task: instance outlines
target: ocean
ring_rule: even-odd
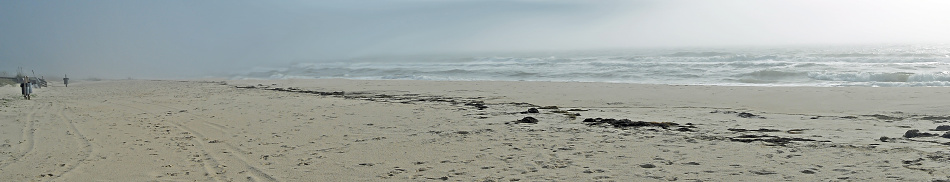
[[[523,53],[491,53],[447,55],[395,56],[382,56],[296,63],[286,68],[270,69],[261,68],[246,74],[236,75],[233,79],[316,79],[333,78],[387,80],[442,80],[465,81],[532,81],[629,83],[683,85],[772,86],[863,87],[950,87],[950,44],[933,45],[830,46],[816,47],[697,48],[537,52]]]

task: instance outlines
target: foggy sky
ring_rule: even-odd
[[[680,1],[672,0],[641,1],[535,0],[373,0],[351,1],[337,0],[303,1],[64,1],[0,1],[0,71],[14,72],[18,66],[47,76],[67,74],[77,78],[95,77],[108,78],[190,78],[240,72],[256,67],[285,67],[292,62],[324,61],[366,56],[394,54],[422,54],[491,51],[576,50],[659,47],[862,44],[895,43],[950,43],[950,1],[811,1],[793,0]]]

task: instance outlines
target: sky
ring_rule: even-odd
[[[13,74],[18,67],[34,71],[39,75],[69,75],[80,78],[122,78],[173,79],[224,75],[260,67],[285,67],[291,63],[336,60],[383,55],[416,55],[471,52],[579,50],[674,47],[761,46],[879,44],[950,43],[950,1],[932,0],[903,1],[863,0],[826,1],[822,0],[728,0],[718,1],[696,0],[380,0],[262,1],[228,0],[188,1],[180,0],[158,1],[93,0],[85,1],[51,0],[47,1],[0,1],[0,70]]]

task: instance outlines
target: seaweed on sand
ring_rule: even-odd
[[[665,129],[670,129],[670,127],[681,127],[676,131],[693,131],[687,128],[695,128],[694,126],[687,124],[687,126],[681,126],[680,124],[672,122],[655,122],[637,121],[633,121],[628,119],[596,118],[588,118],[581,121],[590,126],[604,124],[612,126],[618,128],[643,127],[659,127]]]

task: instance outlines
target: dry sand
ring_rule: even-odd
[[[120,81],[89,81],[36,89],[34,100],[23,100],[17,87],[0,87],[0,181],[469,181],[894,181],[929,181],[950,179],[950,139],[935,136],[903,138],[908,129],[942,136],[947,131],[930,131],[950,121],[950,88],[839,88],[684,86],[590,83],[314,80],[170,81],[124,80]],[[628,124],[659,125],[620,127],[583,121],[588,118],[630,119]],[[525,117],[537,118],[537,123],[518,123]],[[537,113],[528,113],[529,108],[540,108]]]

